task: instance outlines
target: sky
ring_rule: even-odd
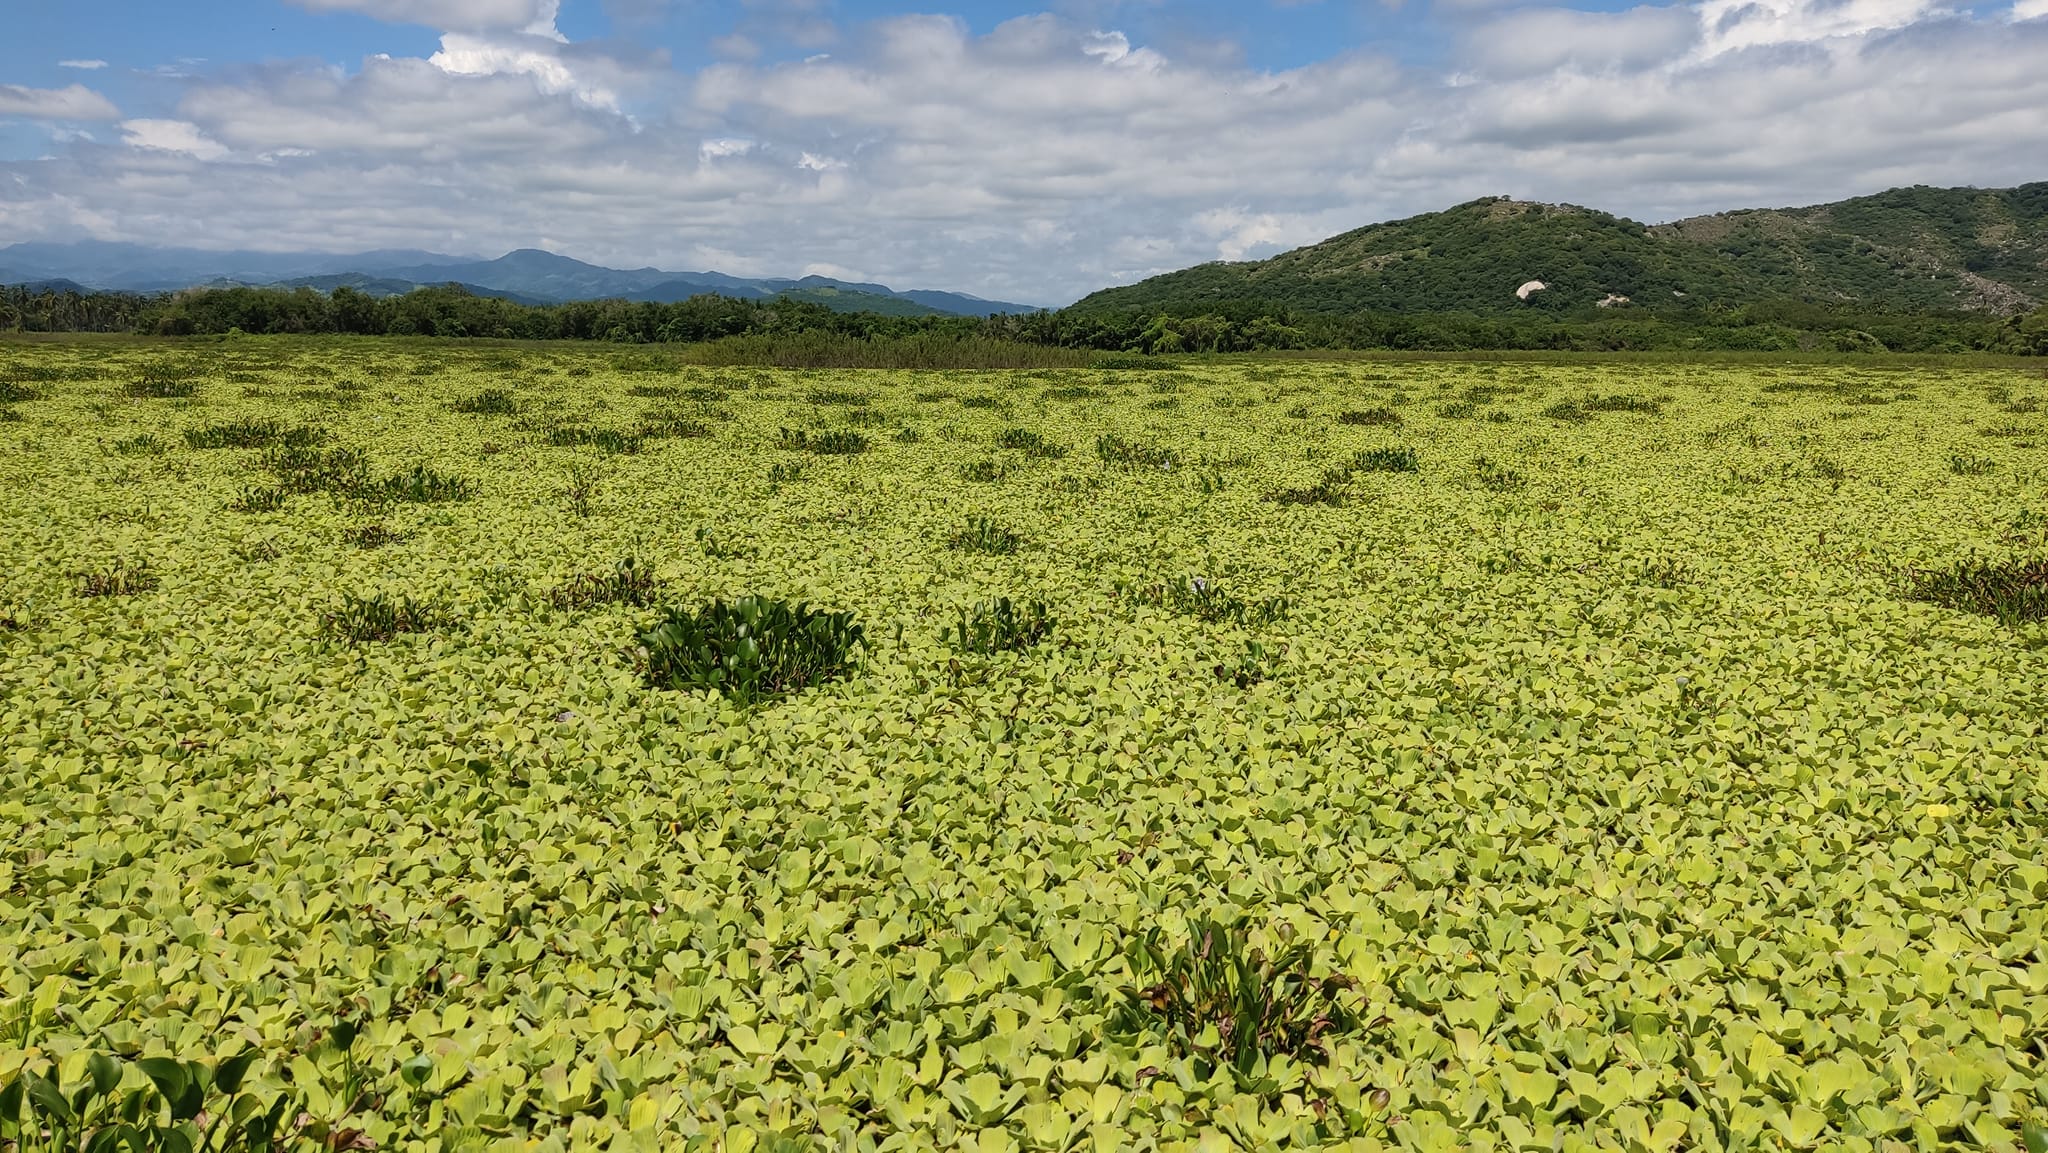
[[[761,276],[824,275],[1048,305],[1202,261],[1256,259],[1353,228],[1494,195],[1586,205],[1653,222],[1724,209],[1816,203],[1908,184],[2003,186],[2048,179],[2048,0],[1734,0],[1559,6],[1537,0],[305,0],[76,0],[33,6],[14,0],[0,42],[0,243],[94,239],[201,248],[341,252],[404,247],[486,257],[535,246],[606,265]]]

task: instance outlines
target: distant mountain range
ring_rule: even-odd
[[[30,242],[0,248],[0,283],[147,293],[202,287],[260,286],[309,287],[326,293],[344,285],[377,296],[399,295],[427,285],[457,284],[478,292],[531,304],[603,299],[673,302],[708,293],[751,299],[796,298],[841,311],[911,316],[936,315],[982,316],[1038,311],[1036,307],[932,290],[896,291],[880,284],[845,282],[823,277],[750,279],[713,272],[674,272],[650,268],[619,271],[540,250],[525,248],[488,262],[414,250],[386,250],[356,254],[219,252],[104,242],[50,243]]]
[[[1207,264],[1093,294],[1072,306],[1079,311],[1124,310],[1189,314],[1280,308],[1308,313],[1569,311],[1599,307],[1661,311],[1793,300],[1837,308],[1909,312],[1968,311],[2014,316],[2048,303],[2048,181],[2005,190],[1911,187],[1820,206],[1728,212],[1651,226],[1588,208],[1489,197],[1439,212],[1371,226],[1261,261]]]

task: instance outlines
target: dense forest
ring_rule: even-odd
[[[1218,301],[1212,311],[1189,315],[1162,310],[1072,308],[1056,312],[978,318],[845,313],[790,298],[762,301],[706,295],[675,303],[598,301],[532,306],[443,287],[379,299],[345,287],[327,295],[310,289],[237,288],[148,295],[44,290],[0,287],[0,331],[125,333],[176,336],[243,334],[338,334],[693,344],[751,338],[821,335],[851,341],[979,341],[1110,352],[1175,354],[1297,349],[1679,351],[1991,352],[2048,356],[2048,308],[2010,319],[1971,313],[1861,315],[1796,303],[1694,309],[1677,315],[1602,309],[1530,310],[1517,314],[1301,311],[1267,301]]]

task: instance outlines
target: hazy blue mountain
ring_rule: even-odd
[[[64,244],[33,242],[0,248],[0,284],[67,278],[95,290],[162,292],[202,286],[277,285],[329,291],[344,285],[379,296],[403,293],[419,286],[458,283],[483,294],[534,303],[615,298],[668,303],[708,293],[755,299],[787,295],[846,311],[875,311],[895,315],[955,314],[973,316],[1038,311],[1033,307],[938,291],[897,292],[882,284],[846,282],[820,276],[752,279],[716,272],[669,271],[652,268],[612,269],[537,249],[517,250],[491,261],[412,250],[384,250],[354,254],[221,252],[87,241]]]

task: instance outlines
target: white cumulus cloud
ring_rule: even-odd
[[[99,70],[108,67],[108,63],[104,60],[94,59],[76,59],[58,61],[59,67],[70,69],[90,71]]]
[[[441,30],[470,31],[518,30],[542,34],[553,34],[560,0],[291,0],[299,6],[314,11],[354,11],[383,21],[421,25]]]
[[[0,84],[0,117],[16,117],[39,120],[69,121],[117,119],[120,114],[115,105],[103,95],[82,85],[75,84],[59,89],[42,89]]]
[[[124,142],[135,148],[185,154],[206,161],[221,159],[229,155],[229,150],[217,141],[208,138],[197,125],[185,121],[161,119],[131,119],[119,123]]]

